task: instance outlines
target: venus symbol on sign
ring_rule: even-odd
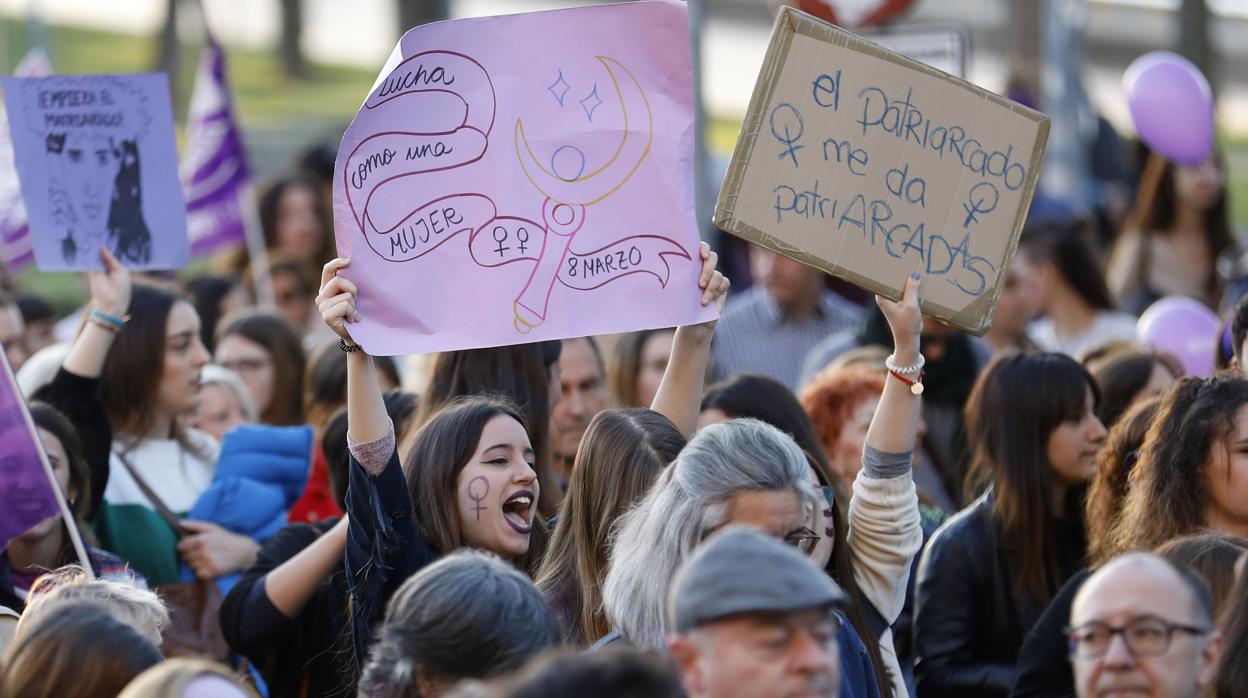
[[[791,159],[795,168],[799,166],[796,152],[805,146],[796,145],[804,133],[804,123],[800,114],[794,106],[788,103],[781,103],[772,110],[770,117],[770,127],[774,138],[787,148],[779,153],[778,158],[782,160],[787,157]]]

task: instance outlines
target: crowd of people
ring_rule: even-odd
[[[87,273],[88,306],[59,321],[49,304],[8,284],[0,295],[0,337],[74,520],[51,517],[8,543],[0,560],[0,698],[103,696],[612,696],[930,698],[1138,695],[1248,697],[1248,303],[1220,263],[1240,253],[1230,227],[1225,174],[1217,157],[1201,167],[1167,166],[1151,209],[1107,237],[1072,215],[1032,215],[1007,273],[991,330],[977,338],[921,314],[924,277],[912,274],[899,301],[863,298],[802,263],[731,239],[701,246],[699,287],[683,291],[723,311],[717,323],[410,357],[370,357],[351,337],[362,312],[335,248],[324,167],[274,179],[259,200],[274,303],[257,302],[246,254],[225,254],[194,279],[139,277],[101,250],[105,271]],[[1185,375],[1182,362],[1139,341],[1136,315],[1156,299],[1181,293],[1225,317],[1214,376]],[[70,544],[75,529],[87,540],[85,559]]]

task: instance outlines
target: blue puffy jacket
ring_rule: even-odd
[[[287,523],[287,512],[304,491],[310,470],[313,444],[313,431],[310,426],[282,427],[263,425],[244,425],[231,430],[224,437],[212,483],[196,502],[186,518],[214,523],[234,533],[248,536],[261,544]],[[218,577],[218,585],[224,595],[240,576],[236,573]],[[184,580],[195,579],[192,571],[183,563],[182,575]]]

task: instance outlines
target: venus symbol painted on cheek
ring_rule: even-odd
[[[489,484],[487,479],[482,476],[478,476],[470,480],[467,488],[469,498],[475,502],[474,511],[476,516],[476,520],[480,522],[480,515],[484,508],[482,502],[489,493]],[[476,487],[480,482],[480,488]],[[479,495],[476,490],[480,490]]]

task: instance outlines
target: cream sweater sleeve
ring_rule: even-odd
[[[903,608],[912,561],[921,548],[922,538],[917,493],[911,474],[911,454],[888,454],[865,446],[862,468],[855,481],[849,508],[847,538],[856,581],[862,593],[889,625],[895,622]],[[881,654],[893,680],[894,694],[899,698],[907,695],[893,646],[891,627],[880,639]]]

